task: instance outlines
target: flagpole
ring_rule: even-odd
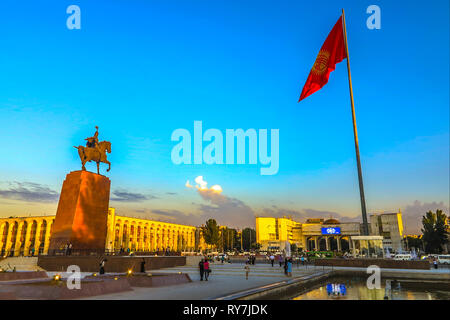
[[[361,206],[363,223],[363,229],[362,231],[363,235],[369,235],[367,215],[366,208],[363,182],[361,165],[358,138],[356,122],[352,84],[351,76],[350,63],[349,53],[347,39],[346,27],[345,18],[345,13],[343,8],[342,10],[342,18],[344,37],[346,51],[347,57],[347,63],[349,86],[351,104],[353,127],[355,145],[356,155],[358,174],[359,186]]]

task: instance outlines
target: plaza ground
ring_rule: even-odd
[[[198,267],[192,266],[186,266],[146,271],[149,273],[157,274],[158,272],[171,273],[176,273],[180,272],[189,274],[193,282],[190,283],[172,286],[153,288],[133,288],[133,291],[90,297],[87,299],[135,299],[139,300],[144,299],[169,299],[182,300],[186,299],[193,300],[213,299],[241,291],[276,283],[280,283],[291,280],[293,278],[298,277],[315,274],[322,274],[322,268],[312,266],[304,267],[293,267],[292,278],[288,278],[284,273],[284,269],[278,265],[271,266],[267,264],[258,264],[250,266],[251,270],[247,281],[245,277],[244,264],[232,264],[210,263],[212,271],[208,281],[200,281],[200,277]]]
[[[348,270],[361,271],[365,272],[366,268],[322,267],[295,265],[293,267],[292,277],[287,277],[284,273],[284,269],[277,264],[272,267],[268,264],[258,264],[250,266],[251,270],[247,281],[245,277],[244,264],[240,263],[234,263],[232,264],[216,262],[210,264],[212,272],[209,281],[200,281],[200,277],[198,267],[194,266],[185,266],[155,270],[151,270],[146,272],[157,274],[158,272],[171,273],[176,273],[180,272],[189,274],[192,280],[191,283],[164,287],[152,288],[133,288],[133,291],[105,295],[85,298],[91,300],[120,300],[124,299],[147,300],[164,300],[168,299],[177,300],[205,300],[216,299],[247,290],[259,288],[265,286],[279,284],[287,284],[296,279],[313,276],[319,276],[333,270]],[[441,269],[419,270],[393,269],[383,269],[382,272],[394,275],[402,274],[411,277],[435,277],[450,278],[450,269],[446,268]]]
[[[261,288],[266,291],[280,286],[289,286],[295,281],[318,277],[334,270],[350,271],[355,274],[359,273],[362,277],[368,275],[365,268],[334,267],[294,264],[292,270],[292,277],[287,277],[284,273],[284,268],[275,263],[273,267],[268,263],[259,263],[250,266],[249,280],[245,279],[244,263],[226,263],[216,262],[210,264],[212,272],[208,281],[200,281],[197,258],[189,259],[188,265],[154,270],[147,270],[147,273],[155,274],[162,273],[182,273],[190,275],[192,282],[183,284],[160,287],[133,287],[132,291],[86,297],[82,299],[97,300],[127,300],[131,299],[140,300],[202,300],[226,298],[230,299],[231,294],[235,299],[237,294],[243,291],[257,292]],[[396,278],[410,278],[419,280],[446,281],[450,282],[450,266],[440,266],[439,269],[420,270],[408,269],[381,269],[382,276]],[[22,257],[4,259],[0,264],[3,268],[8,265],[17,267],[17,271],[35,271],[40,269],[36,264],[38,258]],[[51,277],[58,273],[64,278],[68,275],[63,272],[47,272],[47,276]],[[92,274],[92,272],[82,272],[81,276],[84,277]],[[17,283],[27,281],[18,281]]]

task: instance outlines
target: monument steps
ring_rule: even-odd
[[[228,276],[245,277],[244,264],[230,264],[226,265],[218,264],[209,264],[212,271],[211,276],[217,275],[224,276]],[[277,266],[272,267],[264,265],[250,265],[250,276],[263,277],[268,277],[287,278],[284,273],[284,269]],[[162,272],[169,273],[186,273],[192,276],[198,276],[199,270],[197,266],[182,266],[180,267],[167,268],[156,270],[150,270],[146,272],[153,273]],[[292,275],[294,277],[311,273],[317,272],[313,266],[299,266],[301,267],[293,266]]]
[[[9,269],[16,267],[16,271],[45,271],[45,270],[37,265],[38,259],[37,257],[8,257],[0,261],[0,268],[8,271],[12,271]]]

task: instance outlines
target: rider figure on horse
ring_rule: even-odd
[[[100,153],[100,150],[98,148],[98,142],[99,144],[98,135],[98,126],[96,126],[96,131],[93,137],[86,138],[85,140],[87,140],[86,145],[86,147],[91,148],[96,148]]]
[[[97,163],[97,174],[99,174],[99,165],[101,162],[109,165],[107,172],[109,172],[111,167],[111,163],[107,159],[106,153],[111,153],[111,143],[108,141],[103,141],[99,142],[98,135],[98,126],[95,126],[96,130],[95,134],[91,137],[84,139],[87,141],[85,146],[74,146],[78,151],[82,165],[82,170],[86,171],[85,166],[86,162],[93,161]]]

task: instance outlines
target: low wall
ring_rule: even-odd
[[[0,283],[1,285],[1,281],[9,281],[31,279],[37,279],[48,278],[47,273],[44,271],[34,271],[36,272],[30,271],[32,272],[0,272]]]
[[[316,266],[324,266],[345,267],[366,268],[372,265],[375,265],[381,268],[400,269],[413,269],[428,270],[430,269],[430,265],[428,261],[407,261],[387,259],[315,259],[314,262]]]
[[[145,270],[149,270],[180,266],[184,266],[186,263],[186,257],[180,256],[147,257],[129,256],[106,256],[107,261],[105,264],[105,272],[127,272],[127,270],[131,269],[135,272],[139,272],[142,259],[145,259]],[[70,265],[76,265],[80,267],[81,272],[99,272],[99,265],[103,257],[79,256],[39,256],[37,265],[48,271],[63,271],[65,272]]]
[[[119,280],[99,281],[82,281],[80,289],[74,290],[68,289],[66,283],[62,282],[58,285],[54,284],[51,282],[45,282],[29,284],[17,284],[0,286],[0,295],[3,291],[4,295],[8,294],[19,299],[48,299],[52,300],[61,299],[73,299],[108,294],[120,292],[131,291],[132,289],[129,283],[126,279],[117,279]],[[4,299],[8,299],[6,296]]]
[[[15,293],[11,292],[0,292],[0,300],[17,300],[17,295],[16,297]]]
[[[186,265],[189,266],[193,266],[198,267],[199,261],[205,257],[202,256],[185,256],[186,258]]]
[[[6,270],[16,267],[17,272],[18,271],[34,271],[39,270],[41,269],[37,266],[37,262],[38,258],[36,257],[8,257],[0,261],[0,268],[2,268]]]

